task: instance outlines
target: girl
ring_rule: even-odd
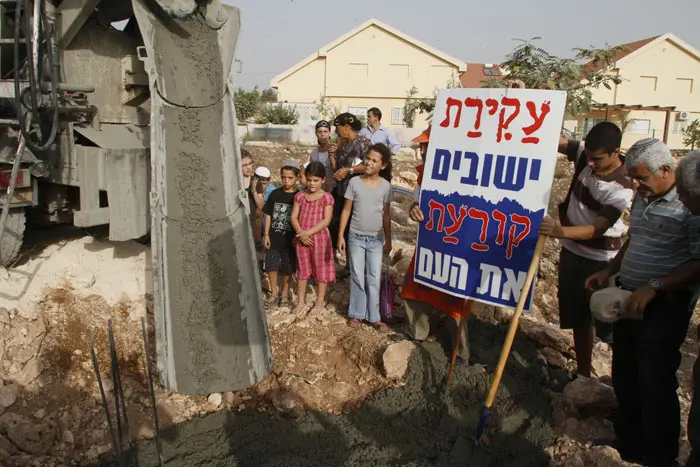
[[[364,162],[364,173],[359,177],[355,177],[350,180],[345,195],[345,201],[340,221],[340,232],[344,231],[352,214],[348,239],[351,279],[350,300],[348,313],[351,327],[358,327],[363,319],[368,321],[381,332],[387,332],[387,326],[380,321],[379,307],[380,283],[382,264],[382,252],[387,253],[391,251],[391,227],[390,214],[391,184],[379,175],[390,165],[390,149],[385,145],[380,143],[370,146]],[[344,238],[341,234],[338,238],[338,250],[344,254],[346,246]]]
[[[328,282],[335,282],[335,269],[332,244],[328,227],[331,221],[334,201],[332,196],[323,190],[322,186],[326,178],[326,168],[322,163],[314,161],[309,163],[305,170],[306,186],[306,191],[301,191],[295,195],[291,219],[291,225],[296,233],[297,269],[296,275],[298,284],[298,303],[294,313],[300,313],[305,307],[305,297],[307,281],[312,275],[318,282],[318,288],[317,299],[312,312],[320,312],[325,306],[324,302]]]

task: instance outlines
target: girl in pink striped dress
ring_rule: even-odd
[[[290,223],[296,234],[297,268],[296,275],[298,286],[298,303],[294,313],[300,313],[305,307],[305,295],[308,278],[314,277],[318,282],[318,289],[317,298],[313,311],[319,311],[324,308],[327,283],[335,281],[335,275],[334,252],[328,227],[332,219],[334,199],[331,195],[323,190],[322,186],[326,178],[326,168],[321,162],[310,162],[305,170],[306,184],[306,190],[298,192],[294,199],[294,204]]]

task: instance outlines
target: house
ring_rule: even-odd
[[[618,85],[612,85],[610,90],[602,87],[593,91],[593,98],[600,105],[593,111],[565,122],[565,127],[580,137],[585,135],[594,124],[606,119],[619,124],[624,129],[622,148],[628,148],[639,139],[653,137],[665,140],[671,149],[683,149],[682,132],[686,125],[696,119],[700,119],[700,51],[673,34],[669,33],[640,40],[623,45],[623,50],[617,54],[612,71],[623,81]]]
[[[483,87],[483,82],[490,79],[494,79],[498,80],[502,79],[503,75],[502,71],[499,65],[495,64],[467,63],[467,70],[460,75],[460,83],[462,88],[479,88]]]
[[[461,73],[467,70],[466,63],[428,45],[376,19],[370,19],[330,43],[323,46],[271,80],[270,86],[278,91],[278,100],[289,105],[296,105],[302,115],[301,123],[318,119],[318,105],[323,97],[326,108],[365,116],[369,108],[378,107],[383,113],[382,124],[388,127],[404,127],[403,109],[409,89],[416,88],[415,98],[431,98],[435,89],[444,88],[457,81]],[[425,115],[416,115],[414,128],[422,128],[425,124]]]

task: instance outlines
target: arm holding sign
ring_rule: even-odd
[[[587,240],[601,237],[615,222],[603,216],[596,217],[593,224],[570,226],[563,226],[557,221],[548,216],[546,216],[540,225],[539,231],[540,235],[556,238],[575,240]]]

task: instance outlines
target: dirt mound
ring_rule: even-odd
[[[340,416],[314,410],[301,411],[288,416],[251,410],[210,414],[173,427],[163,432],[165,461],[168,466],[249,465],[261,466],[398,465],[549,465],[549,458],[543,449],[552,444],[556,436],[550,424],[551,414],[550,398],[544,390],[549,380],[548,370],[537,360],[535,347],[518,337],[487,427],[488,446],[472,442],[484,398],[506,329],[471,320],[470,329],[479,364],[457,367],[451,388],[445,393],[444,386],[448,364],[443,348],[437,343],[420,344],[412,354],[404,382],[396,387],[381,389],[368,398],[358,411]],[[140,442],[130,454],[135,465],[145,467],[158,466],[155,441],[149,440]],[[115,465],[111,458],[101,465]]]

